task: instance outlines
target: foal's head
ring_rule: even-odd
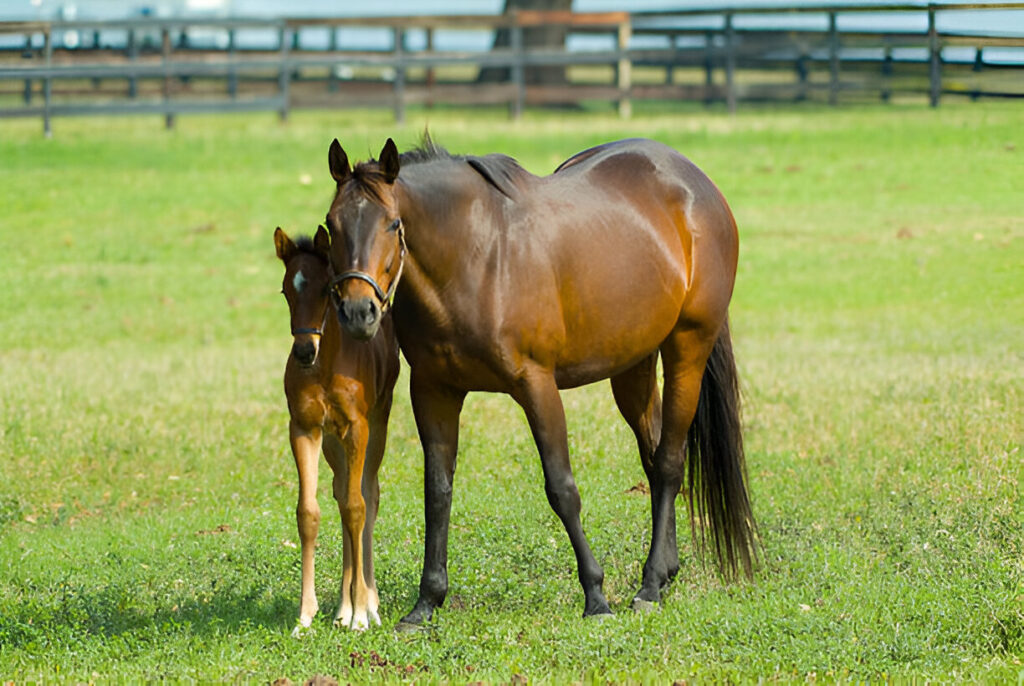
[[[280,227],[275,230],[274,239],[277,255],[286,266],[282,289],[289,306],[293,339],[292,354],[302,366],[312,366],[316,360],[329,306],[328,290],[330,279],[328,260],[329,238],[325,228],[320,226],[313,240],[303,237],[293,242]]]
[[[330,171],[337,184],[337,192],[325,219],[330,235],[330,262],[336,275],[331,284],[331,295],[334,300],[340,324],[354,338],[369,339],[376,333],[383,314],[389,307],[400,277],[405,253],[404,234],[394,186],[399,172],[399,154],[393,141],[389,137],[377,161],[364,162],[351,169],[346,153],[336,139],[332,142],[329,152]]]

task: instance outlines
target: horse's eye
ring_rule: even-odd
[[[388,229],[388,230],[392,232],[397,231],[401,224],[401,219],[397,217],[391,224]]]

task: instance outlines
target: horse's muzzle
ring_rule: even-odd
[[[337,311],[339,323],[346,333],[359,340],[368,340],[375,335],[379,327],[381,319],[381,308],[374,298],[366,297],[352,300],[343,300],[338,303]]]

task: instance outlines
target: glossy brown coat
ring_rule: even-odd
[[[507,392],[523,407],[541,456],[548,500],[566,528],[576,556],[587,615],[610,612],[601,588],[604,574],[590,551],[579,520],[580,502],[570,466],[564,413],[558,390],[609,378],[617,405],[636,436],[652,497],[652,542],[635,606],[649,607],[678,570],[674,500],[687,474],[693,524],[706,529],[722,570],[732,574],[740,563],[749,574],[755,555],[755,532],[745,485],[735,372],[726,317],[737,268],[738,242],[735,221],[721,193],[695,165],[671,148],[649,140],[618,141],[587,150],[569,159],[548,177],[535,177],[506,156],[454,157],[428,143],[401,157],[390,139],[377,160],[352,168],[336,140],[328,155],[338,191],[327,216],[334,270],[362,270],[384,286],[394,280],[403,230],[408,250],[393,309],[399,343],[411,367],[410,394],[425,456],[426,542],[419,601],[403,622],[414,626],[428,619],[447,593],[447,536],[461,406],[467,391]],[[353,280],[338,285],[336,299],[342,305],[374,301],[369,284]],[[374,326],[341,317],[343,325],[362,337],[371,334]],[[665,370],[664,405],[655,383],[658,354]]]

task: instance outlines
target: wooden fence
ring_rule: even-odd
[[[1018,12],[1024,25],[1024,2],[950,4],[717,9],[638,13],[584,13],[523,11],[508,15],[484,15],[294,19],[146,19],[106,22],[0,22],[0,36],[14,36],[0,52],[0,117],[39,117],[48,136],[52,116],[98,114],[160,114],[170,128],[176,116],[187,113],[256,110],[278,112],[284,120],[294,108],[389,107],[401,122],[407,106],[501,104],[516,118],[527,105],[613,102],[622,117],[630,117],[633,100],[724,102],[732,112],[742,100],[819,100],[833,104],[861,98],[925,97],[936,107],[943,96],[1024,97],[1024,58],[1001,64],[986,59],[986,50],[1024,48],[1024,34],[984,35],[939,28],[939,20],[965,12]],[[509,31],[509,46],[473,50],[438,46],[438,36],[502,31]],[[841,23],[865,14],[920,20],[924,30],[850,30]],[[565,49],[527,48],[523,36],[533,27],[562,26],[570,38]],[[386,48],[361,48],[345,43],[352,31],[387,33]],[[565,67],[565,83],[535,84],[527,77],[531,68]],[[508,75],[496,81],[478,81],[480,69],[498,67]],[[950,51],[966,51],[974,58],[950,59]],[[756,20],[771,17],[767,27]]]

